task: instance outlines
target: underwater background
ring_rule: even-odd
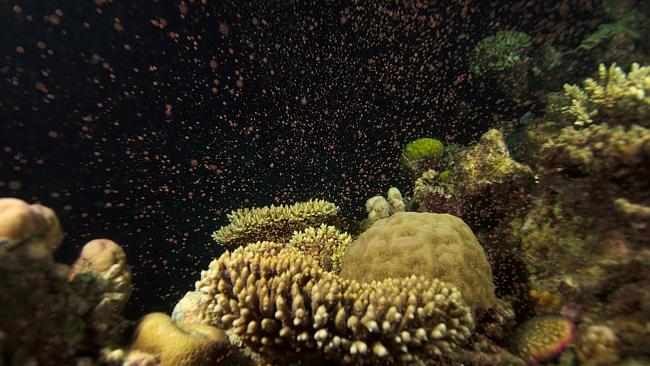
[[[650,231],[650,70],[646,68],[650,53],[650,6],[641,0],[489,1],[179,1],[0,1],[0,196],[21,199],[0,205],[0,268],[5,275],[0,287],[7,318],[21,319],[38,296],[67,299],[42,316],[78,326],[47,337],[67,342],[45,341],[35,334],[9,342],[27,323],[0,323],[0,365],[155,364],[373,364],[508,365],[513,364],[650,365]],[[296,253],[256,241],[290,242],[295,231],[315,236],[304,243],[322,242],[315,259],[329,246],[326,263],[304,262],[320,268],[305,289],[328,282],[347,289],[343,279],[363,283],[420,275],[458,287],[409,282],[399,283],[402,288],[436,287],[448,299],[446,320],[422,318],[412,345],[403,337],[392,347],[382,340],[394,331],[369,325],[333,346],[332,333],[288,336],[298,342],[280,350],[249,334],[282,332],[256,323],[242,330],[231,317],[246,317],[227,302],[238,297],[235,273],[208,268],[213,259],[235,268],[222,254],[227,250],[246,258],[286,256],[302,264]],[[212,310],[192,310],[203,325],[230,331],[228,337],[211,329],[190,330],[215,338],[205,359],[176,357],[137,338],[146,324],[135,321],[148,312],[170,313],[198,280],[216,303],[195,300]],[[116,242],[87,250],[109,250],[129,263],[123,277],[80,277],[84,244],[99,237]],[[399,251],[374,255],[371,248],[399,231],[413,243],[470,243],[448,251],[417,246],[401,261]],[[441,324],[452,331],[442,345],[415,337],[418,330]],[[347,308],[388,317],[390,310],[342,302],[325,304],[322,309]],[[27,300],[13,299],[33,282],[50,289]],[[33,220],[63,228],[36,235]],[[233,278],[228,301],[217,279],[220,275]],[[149,320],[159,327],[172,321],[154,313]],[[74,263],[64,276],[51,264]],[[374,288],[357,295],[370,297],[390,290]],[[29,207],[24,202],[50,208],[57,216]],[[424,213],[451,214],[455,219],[435,219]],[[399,219],[407,229],[382,228]],[[450,234],[418,234],[419,227]],[[122,292],[121,301],[104,295]],[[48,246],[53,257],[38,254]],[[67,307],[83,309],[65,316]],[[174,321],[188,320],[175,311]]]

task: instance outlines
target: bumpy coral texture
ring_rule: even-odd
[[[640,65],[635,63],[627,74],[614,63],[608,69],[604,64],[600,64],[598,71],[598,79],[596,80],[590,78],[585,80],[583,89],[576,85],[564,85],[564,92],[570,99],[570,104],[564,108],[564,112],[573,117],[575,126],[582,126],[607,121],[611,123],[627,124],[640,123],[647,126],[650,116],[650,67]]]
[[[576,129],[569,127],[563,129],[557,138],[545,144],[541,151],[544,165],[548,167],[555,167],[570,171],[574,170],[584,174],[595,174],[599,176],[605,175],[617,178],[635,176],[641,176],[650,177],[650,130],[636,125],[611,127],[604,122],[581,129]]]
[[[421,175],[424,171],[436,167],[443,158],[445,152],[445,148],[442,142],[436,139],[430,138],[421,138],[408,143],[404,148],[401,155],[401,164],[415,177]]]
[[[548,316],[539,316],[529,320],[519,326],[511,336],[511,347],[514,353],[531,364],[536,364],[553,359],[572,343],[575,337],[573,323],[558,316],[546,315]]]
[[[288,245],[304,253],[312,256],[318,260],[319,264],[324,270],[332,272],[336,274],[340,273],[341,263],[344,254],[353,241],[351,236],[347,233],[339,231],[336,227],[323,224],[318,227],[310,227],[300,232],[295,232],[289,241]]]
[[[516,67],[527,62],[528,56],[531,50],[532,42],[531,38],[525,34],[520,32],[502,31],[492,36],[486,37],[477,44],[470,55],[470,71],[475,75],[492,75],[503,72]]]
[[[343,261],[341,277],[363,282],[380,281],[389,278],[401,278],[413,275],[422,275],[428,278],[437,278],[458,288],[469,305],[485,309],[493,306],[496,300],[492,280],[492,272],[483,250],[469,227],[460,219],[452,215],[428,213],[402,212],[377,222],[369,229],[360,235],[348,250]]]
[[[343,279],[320,268],[316,260],[293,249],[272,242],[261,242],[227,252],[213,262],[196,285],[197,290],[205,294],[209,300],[202,305],[205,317],[212,323],[228,331],[241,342],[270,361],[289,362],[299,360],[312,364],[324,359],[339,364],[364,365],[389,364],[442,364],[472,333],[473,321],[470,309],[465,305],[458,290],[437,280],[414,276],[365,284]]]
[[[483,229],[490,223],[510,213],[514,207],[523,201],[519,192],[531,186],[533,179],[532,170],[527,166],[519,163],[511,158],[502,133],[493,129],[483,134],[477,144],[459,151],[454,155],[450,170],[441,172],[428,171],[415,183],[414,196],[424,210],[437,213],[448,213],[460,217],[475,229]]]
[[[112,288],[105,277],[88,270],[72,277],[67,266],[53,262],[53,252],[62,240],[62,231],[54,211],[39,205],[30,205],[20,200],[2,198],[0,202],[0,290],[0,306],[2,314],[0,318],[0,334],[2,338],[2,359],[10,360],[11,364],[20,365],[37,364],[47,366],[74,364],[79,353],[95,351],[114,342],[116,336],[123,328],[123,320],[112,308],[103,306],[103,300],[110,298]]]
[[[233,248],[260,240],[271,240],[281,242],[287,241],[294,231],[303,229],[310,226],[314,226],[333,221],[338,213],[338,207],[332,203],[322,200],[311,200],[291,205],[269,206],[258,208],[246,208],[236,210],[227,215],[230,223],[213,233],[213,238],[225,247]]]
[[[230,350],[227,336],[222,330],[208,325],[187,323],[174,323],[168,315],[161,313],[152,313],[145,316],[140,322],[134,334],[131,349],[160,356],[160,366],[204,366],[213,365],[227,356]]]
[[[121,312],[128,301],[132,292],[131,275],[131,270],[128,264],[125,252],[117,243],[107,239],[95,239],[85,244],[78,259],[74,263],[69,277],[73,278],[87,272],[91,272],[94,276],[103,280],[105,285],[106,290],[103,295],[101,302],[95,307],[95,311],[99,312],[103,311],[117,313]]]

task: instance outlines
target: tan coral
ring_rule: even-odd
[[[425,362],[442,362],[452,354],[459,344],[467,340],[473,330],[473,321],[470,309],[464,303],[458,290],[437,280],[414,276],[365,284],[343,279],[320,268],[316,260],[282,244],[261,242],[227,252],[211,263],[195,286],[197,290],[207,295],[209,299],[203,306],[205,316],[214,324],[228,330],[243,343],[269,360],[287,363],[299,359],[306,362],[327,359],[339,364],[361,365],[384,364],[416,364]]]
[[[402,212],[377,222],[369,229],[360,235],[348,250],[343,260],[341,277],[364,282],[379,281],[388,278],[399,278],[414,275],[423,275],[429,278],[437,278],[458,288],[469,305],[486,309],[494,305],[496,300],[492,280],[492,271],[481,246],[469,227],[460,219],[451,215],[427,213]]]
[[[569,127],[562,129],[559,136],[543,145],[541,151],[542,162],[546,167],[571,170],[572,169],[585,173],[618,177],[634,175],[650,176],[647,165],[650,158],[650,130],[639,125],[610,127],[606,122],[581,129],[576,129]]]
[[[52,210],[39,204],[34,204],[30,205],[21,200],[13,198],[2,198],[0,201],[0,240],[4,242],[0,249],[0,255],[3,251],[21,247],[35,258],[48,258],[57,249],[63,238],[63,233],[58,218]]]
[[[213,365],[226,357],[230,351],[228,340],[224,332],[214,327],[202,324],[182,323],[174,323],[168,315],[161,313],[152,313],[145,316],[140,322],[134,334],[131,349],[160,356],[160,366],[204,366]]]
[[[386,198],[390,206],[392,213],[401,212],[405,212],[405,204],[401,193],[398,188],[392,187],[388,190]]]
[[[248,208],[235,210],[228,215],[229,225],[222,227],[212,235],[215,240],[226,247],[231,248],[262,240],[286,241],[294,231],[333,221],[338,213],[338,208],[335,204],[322,200],[311,200],[291,205],[269,206],[258,208]]]
[[[564,89],[565,95],[571,99],[570,105],[564,107],[563,112],[574,118],[574,125],[583,126],[608,120],[623,124],[637,123],[641,121],[647,121],[650,116],[650,67],[640,65],[635,63],[627,74],[619,67],[613,64],[608,68],[603,64],[599,64],[598,75],[598,80],[585,79],[583,89],[576,85],[565,84]]]
[[[613,330],[608,326],[600,324],[593,324],[585,327],[581,327],[578,332],[576,349],[578,358],[582,364],[589,366],[603,365],[611,365],[618,361],[619,357],[619,348],[620,346],[618,338]]]
[[[352,242],[352,238],[348,233],[340,232],[336,227],[323,224],[319,227],[310,227],[300,232],[295,232],[289,241],[288,245],[297,249],[302,252],[312,256],[318,260],[320,266],[327,271],[332,272],[336,274],[340,273],[341,263],[342,258],[345,252]]]
[[[73,264],[70,276],[72,278],[84,272],[91,272],[97,277],[102,278],[105,282],[105,293],[103,294],[101,303],[94,309],[98,311],[105,307],[107,312],[120,313],[128,301],[132,292],[131,275],[131,269],[127,262],[127,258],[123,249],[116,243],[107,239],[96,239],[85,244],[78,259]]]

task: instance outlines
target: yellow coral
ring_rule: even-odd
[[[620,67],[613,64],[608,68],[603,64],[599,64],[598,81],[591,78],[585,80],[583,89],[576,85],[564,84],[564,94],[571,99],[570,105],[563,108],[563,113],[573,117],[575,126],[588,125],[604,118],[617,118],[609,122],[624,123],[637,123],[650,115],[650,67],[640,65],[635,62],[627,75]]]
[[[302,252],[312,256],[317,259],[321,267],[326,270],[337,274],[340,272],[341,262],[343,255],[352,242],[352,237],[347,233],[341,232],[335,227],[322,224],[319,228],[310,227],[300,232],[295,232],[289,242],[288,245],[297,249]]]
[[[284,245],[270,242],[259,242],[225,253],[211,264],[196,284],[196,289],[205,295],[208,300],[200,304],[206,319],[226,330],[244,344],[276,364],[286,364],[300,358],[306,364],[313,364],[315,360],[332,360],[335,364],[363,365],[394,364],[444,364],[445,359],[453,355],[457,348],[471,336],[474,325],[473,316],[457,289],[431,277],[417,276],[379,281],[365,284],[343,279],[320,268],[316,260]]]
[[[465,301],[471,306],[486,309],[494,305],[496,301],[492,279],[492,272],[484,251],[470,228],[460,218],[446,214],[399,212],[386,219],[378,221],[369,229],[362,233],[350,247],[343,258],[341,274],[343,278],[364,282],[380,281],[387,278],[399,278],[422,274],[428,278],[437,278],[456,287],[460,290]]]
[[[152,313],[145,316],[140,322],[134,334],[131,349],[160,356],[160,366],[203,366],[212,365],[226,357],[230,350],[227,337],[223,331],[209,325],[186,323],[174,323],[168,315],[161,313]]]
[[[329,222],[335,218],[338,212],[338,208],[335,204],[322,200],[308,200],[310,201],[297,203],[293,205],[267,206],[259,208],[247,208],[235,210],[228,215],[230,224],[219,229],[212,235],[215,240],[226,247],[233,248],[261,240],[271,240],[281,242],[286,241],[294,231],[303,229],[307,227]]]

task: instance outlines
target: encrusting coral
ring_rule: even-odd
[[[434,167],[443,156],[445,148],[443,143],[435,138],[419,138],[409,143],[403,148],[401,156],[401,164],[416,177],[420,175],[425,171]]]
[[[288,246],[296,249],[315,258],[324,270],[332,272],[336,274],[340,273],[342,257],[353,241],[351,236],[347,233],[339,231],[336,227],[323,224],[318,227],[311,227],[299,232],[295,232],[289,241]]]
[[[336,218],[339,209],[335,204],[322,200],[308,200],[310,201],[297,203],[293,205],[267,206],[259,208],[247,208],[235,210],[227,215],[230,224],[221,228],[214,232],[213,237],[216,241],[228,248],[232,248],[261,240],[269,240],[284,242],[291,236],[294,231],[303,229],[310,226],[315,226],[325,223],[330,223]]]
[[[212,262],[196,284],[196,290],[206,295],[207,300],[200,305],[206,322],[228,330],[234,337],[270,362],[277,360],[287,362],[300,360],[314,364],[327,360],[339,364],[362,365],[387,364],[445,364],[456,348],[471,336],[474,324],[470,308],[466,306],[458,290],[435,279],[413,276],[364,284],[351,280],[345,280],[320,268],[316,260],[282,244],[259,242],[225,253],[218,259]]]
[[[513,160],[510,155],[502,133],[493,129],[483,134],[477,144],[461,150],[455,154],[449,167],[442,172],[428,171],[415,183],[414,197],[424,211],[438,213],[447,213],[460,217],[476,230],[483,230],[496,220],[513,211],[513,206],[523,203],[521,191],[531,186],[534,177],[530,168]]]
[[[228,356],[231,349],[227,336],[222,330],[205,324],[199,324],[175,322],[167,315],[162,313],[151,313],[142,318],[134,334],[130,352],[139,351],[159,356],[161,366],[204,366],[213,365]]]
[[[351,245],[343,259],[341,277],[367,283],[392,278],[408,277],[412,275],[422,275],[428,278],[436,278],[458,288],[466,302],[471,306],[486,309],[494,305],[496,301],[491,269],[484,252],[470,228],[460,219],[452,215],[428,213],[401,212],[379,221],[359,236],[355,242]]]

